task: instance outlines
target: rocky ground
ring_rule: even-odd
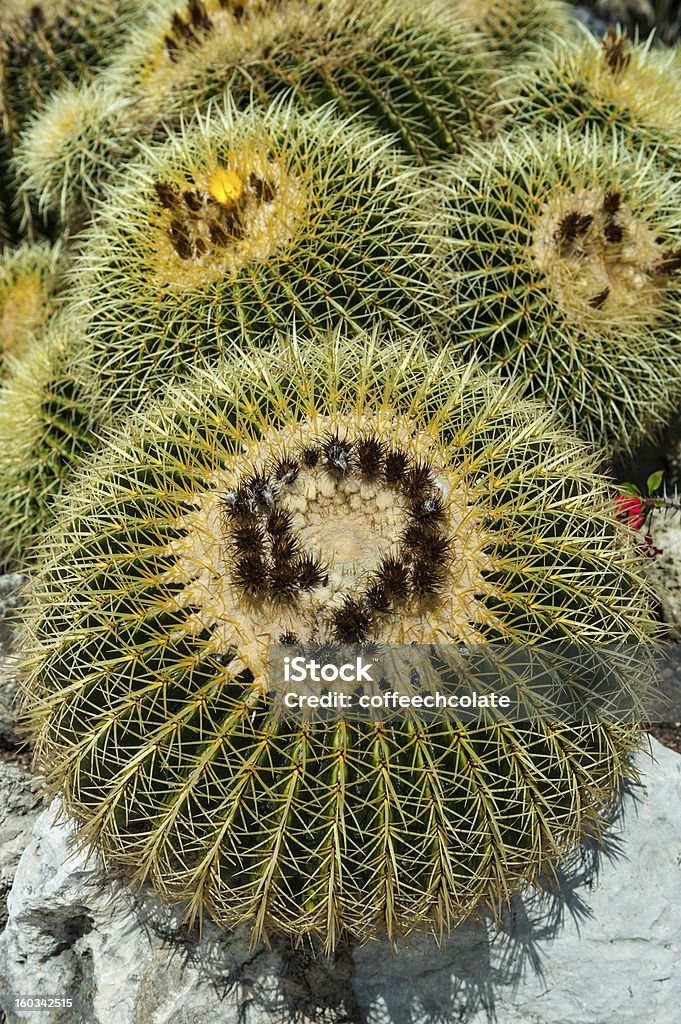
[[[25,1019],[15,1008],[16,996],[47,995],[71,998],[73,1005],[48,1017],[59,1024],[298,1024],[596,1024],[675,1024],[681,999],[680,871],[681,857],[681,757],[653,742],[652,754],[638,757],[643,785],[630,787],[619,804],[603,846],[586,845],[538,891],[514,898],[496,927],[490,919],[459,926],[442,947],[421,940],[393,951],[378,940],[361,949],[343,949],[332,961],[274,939],[271,948],[251,947],[244,929],[226,935],[206,924],[202,936],[186,933],[178,913],[163,907],[145,889],[135,895],[102,871],[97,858],[72,852],[70,824],[57,820],[56,806],[44,802],[36,779],[14,767],[0,765],[0,884],[6,888],[6,925],[0,939],[0,1003],[9,1024]]]

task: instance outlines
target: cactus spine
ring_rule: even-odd
[[[268,643],[279,639],[449,641],[492,638],[531,642],[563,638],[590,643],[645,639],[649,628],[646,592],[627,539],[617,533],[593,456],[555,428],[546,414],[484,379],[455,371],[448,351],[431,361],[421,345],[391,345],[378,337],[323,343],[310,337],[273,353],[249,353],[172,391],[110,441],[63,506],[40,554],[41,571],[32,588],[28,702],[40,765],[62,791],[65,810],[81,822],[80,841],[98,846],[108,864],[149,880],[165,899],[187,901],[190,919],[206,912],[224,927],[250,920],[255,938],[277,930],[296,938],[320,934],[330,950],[348,936],[363,940],[386,929],[392,941],[423,923],[441,932],[485,904],[494,906],[572,846],[623,774],[637,731],[625,725],[492,724],[469,729],[455,723],[271,722],[265,692]]]

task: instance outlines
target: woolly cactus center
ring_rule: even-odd
[[[648,225],[637,218],[618,190],[584,190],[577,193],[561,191],[544,204],[534,236],[532,251],[537,266],[547,277],[557,302],[564,309],[584,321],[609,322],[615,327],[627,320],[651,322],[657,319],[670,276],[681,268],[681,250],[665,248]]]
[[[307,204],[300,180],[288,172],[282,161],[275,161],[260,150],[236,153],[192,179],[161,180],[153,182],[158,219],[155,225],[154,253],[157,277],[170,287],[193,289],[227,275],[233,275],[250,262],[266,259],[290,242],[303,218]]]
[[[242,465],[215,481],[215,489],[198,498],[198,510],[185,527],[186,537],[174,543],[187,585],[182,601],[201,608],[200,624],[210,623],[225,651],[238,649],[241,659],[261,680],[266,674],[268,645],[273,642],[428,642],[470,639],[476,634],[471,622],[481,619],[477,599],[486,588],[482,573],[490,559],[479,529],[480,514],[471,501],[462,475],[453,468],[446,449],[401,416],[379,421],[365,416],[357,423],[300,423],[244,447]]]

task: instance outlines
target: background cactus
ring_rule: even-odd
[[[95,199],[101,199],[103,186],[113,174],[121,156],[128,158],[130,151],[125,146],[126,114],[130,102],[101,80],[78,87],[69,85],[56,92],[26,127],[16,147],[14,164],[20,171],[20,189],[28,202],[33,200],[42,214],[49,212],[58,214],[64,233],[73,232]]]
[[[574,39],[554,38],[550,45],[517,68],[499,87],[510,100],[509,123],[541,130],[547,126],[563,125],[574,139],[589,126],[616,129],[633,154],[645,150],[677,173],[681,159],[681,92],[675,51],[652,46],[652,38],[645,42],[633,42],[612,27],[603,40],[596,39],[584,29]]]
[[[24,350],[44,325],[55,308],[54,293],[57,287],[57,251],[45,243],[25,243],[13,250],[9,250],[0,257],[0,378],[7,376],[11,371],[8,361],[21,357]]]
[[[88,80],[124,38],[135,17],[140,15],[143,6],[136,0],[52,0],[45,4],[21,0],[4,8],[0,20],[2,35],[2,101],[6,125],[13,139],[34,112],[40,109],[53,91],[64,84]]]
[[[0,17],[0,180],[4,177],[4,188],[13,198],[22,180],[22,170],[14,168],[12,158],[20,134],[47,102],[53,91],[63,86],[88,81],[125,37],[126,33],[145,6],[136,0],[50,0],[41,4],[24,0],[4,2]],[[14,202],[6,204],[10,239],[16,239],[42,232],[54,237],[58,229],[53,223],[42,221],[30,203],[20,205]]]
[[[445,288],[443,190],[421,179],[416,168],[384,141],[351,122],[336,119],[331,108],[301,116],[290,103],[262,112],[254,108],[240,115],[231,107],[216,109],[160,146],[148,149],[102,205],[98,221],[86,238],[73,275],[83,309],[89,314],[92,375],[88,388],[96,403],[109,396],[119,407],[233,345],[267,346],[277,331],[286,331],[292,323],[321,328],[339,323],[365,328],[380,320],[419,326],[443,315]]]
[[[184,0],[159,7],[120,55],[112,72],[122,87],[139,96],[140,112],[149,120],[189,111],[229,92],[240,107],[248,104],[252,96],[264,104],[295,87],[297,101],[310,109],[334,99],[345,114],[361,112],[373,129],[391,133],[405,150],[425,163],[463,149],[470,139],[490,130],[489,108],[494,78],[491,61],[469,27],[460,23],[447,3],[430,0],[416,9],[404,0],[299,0],[284,5],[270,0],[246,4],[230,0]]]
[[[573,28],[568,6],[558,0],[453,0],[454,12],[462,17],[471,19],[489,39],[492,46],[507,64],[513,64],[524,56],[536,46],[546,43],[552,35],[568,36]]]
[[[392,941],[424,922],[440,932],[481,906],[494,906],[572,846],[624,773],[637,730],[626,725],[533,723],[465,727],[454,722],[272,722],[265,692],[268,642],[293,640],[520,641],[561,640],[591,643],[645,640],[649,630],[646,594],[629,540],[619,533],[592,453],[554,428],[546,413],[486,380],[455,371],[449,351],[430,361],[422,345],[390,345],[381,336],[323,345],[309,337],[271,354],[247,353],[171,392],[111,440],[75,489],[40,552],[41,571],[32,587],[28,703],[40,766],[62,792],[65,811],[80,821],[80,842],[98,845],[108,865],[150,880],[164,898],[187,901],[190,919],[206,911],[224,927],[250,920],[255,938],[271,931],[322,935],[329,950],[347,936],[363,939],[385,929]]]
[[[459,359],[477,353],[484,364],[522,381],[527,392],[546,400],[583,436],[607,445],[614,452],[625,452],[664,425],[681,390],[681,345],[679,293],[676,275],[681,267],[681,230],[678,214],[681,192],[677,175],[665,173],[642,153],[632,156],[622,139],[592,132],[574,143],[566,132],[537,139],[533,133],[518,133],[476,153],[464,166],[451,168],[453,265],[458,287],[453,331],[457,335]]]
[[[11,363],[11,374],[0,389],[0,561],[7,569],[30,564],[33,540],[49,522],[54,498],[64,490],[76,469],[81,466],[97,445],[92,412],[88,408],[83,391],[78,351],[82,351],[79,329],[68,317],[59,315],[27,345],[21,358]]]

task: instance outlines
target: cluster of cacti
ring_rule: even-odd
[[[569,848],[623,774],[637,731],[626,724],[560,725],[539,720],[462,729],[456,722],[298,723],[271,720],[267,699],[269,645],[278,641],[443,643],[566,640],[588,643],[638,641],[649,631],[642,582],[624,537],[614,538],[603,482],[594,471],[594,457],[552,427],[548,416],[485,379],[454,370],[449,352],[430,361],[423,346],[389,345],[381,336],[328,343],[308,337],[270,357],[244,353],[240,365],[219,366],[165,396],[106,445],[45,539],[32,595],[29,695],[40,764],[63,793],[64,806],[111,867],[124,867],[170,899],[188,901],[192,918],[206,910],[225,928],[249,919],[256,938],[275,931],[323,935],[328,947],[349,936],[360,940],[385,930],[392,941],[425,921],[438,931],[536,878],[549,860]]]
[[[240,109],[255,99],[264,104],[294,90],[298,104],[309,109],[334,100],[345,115],[358,114],[373,128],[389,134],[406,152],[427,163],[465,148],[470,139],[489,134],[495,77],[490,57],[467,26],[449,15],[443,0],[431,0],[417,12],[404,0],[341,0],[237,3],[232,0],[172,0],[149,12],[146,22],[136,27],[115,63],[100,74],[96,93],[84,88],[59,94],[26,134],[24,145],[31,174],[24,186],[28,195],[45,196],[53,191],[55,175],[64,171],[70,188],[90,199],[101,169],[114,165],[121,150],[133,153],[136,144],[154,137],[166,125],[227,94]],[[60,155],[82,139],[77,167]],[[64,110],[74,113],[74,121],[60,122]],[[107,110],[106,95],[117,115]],[[44,136],[52,140],[45,154]]]
[[[566,854],[598,822],[640,739],[633,724],[402,718],[391,722],[277,720],[267,685],[271,644],[509,644],[647,642],[652,629],[647,588],[598,466],[664,426],[681,394],[681,229],[672,58],[612,32],[601,44],[574,35],[563,4],[530,0],[433,0],[416,7],[405,0],[121,0],[15,4],[3,15],[3,132],[0,153],[0,335],[0,553],[6,564],[33,572],[25,630],[26,708],[39,766],[50,775],[83,843],[98,847],[107,864],[226,927],[247,920],[256,937],[275,931],[336,943],[386,932],[393,941],[421,925],[441,931],[500,903]],[[637,707],[648,685],[633,674],[620,680],[624,702]]]

